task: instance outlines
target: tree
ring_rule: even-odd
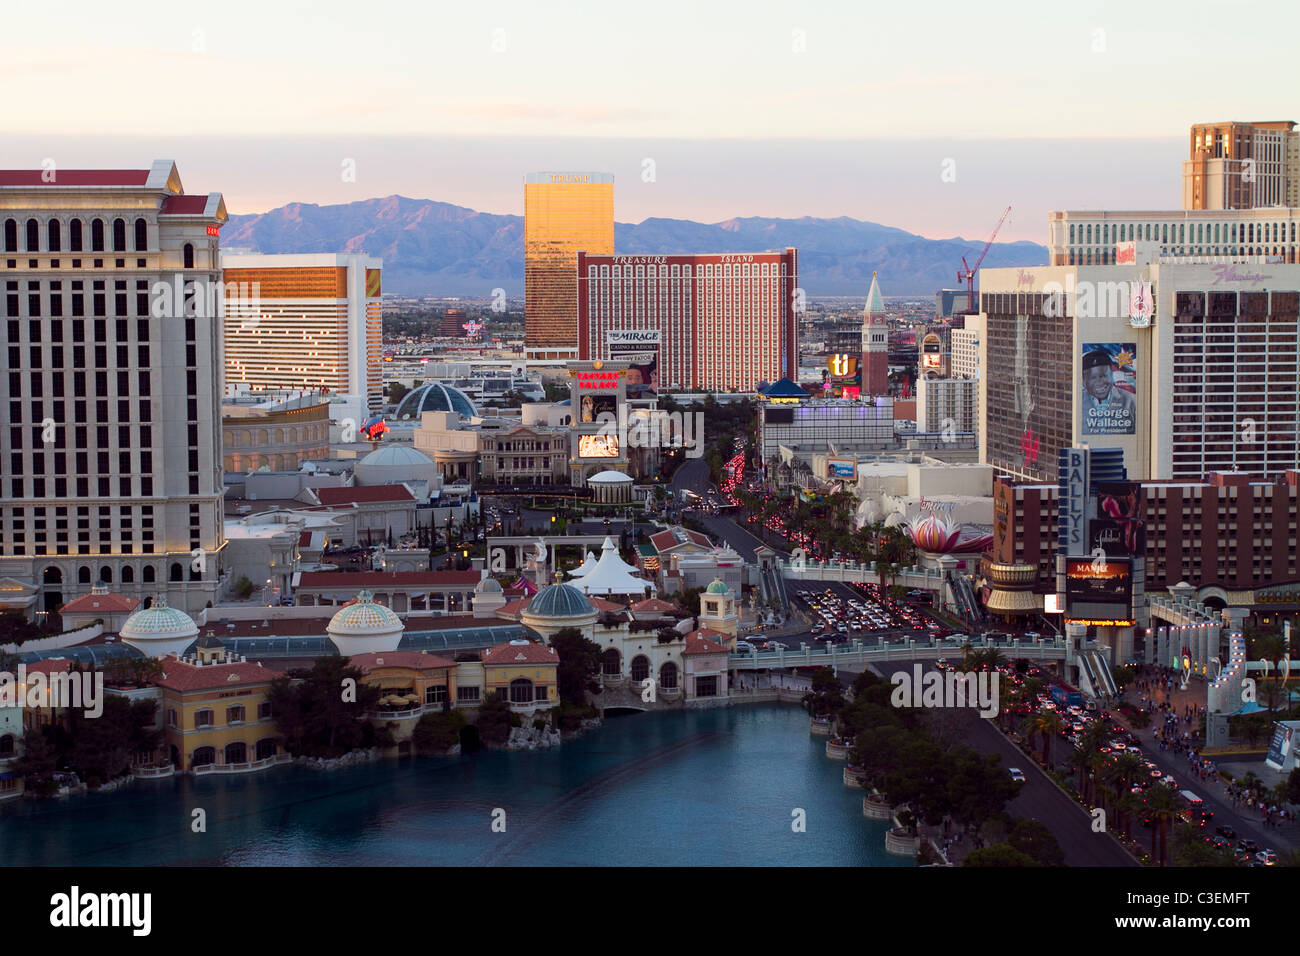
[[[245,575],[241,575],[239,579],[234,583],[233,589],[240,599],[247,600],[252,594],[254,590],[254,586],[250,579]]]
[[[557,678],[557,687],[561,702],[579,705],[586,704],[586,694],[599,694],[603,690],[600,682],[602,649],[599,644],[589,639],[577,628],[564,628],[550,636],[549,642],[558,657]]]
[[[1298,767],[1290,773],[1285,783],[1286,789],[1285,801],[1289,803],[1296,804],[1300,804],[1300,767]]]
[[[803,701],[809,708],[813,717],[829,716],[833,718],[844,705],[843,688],[831,668],[822,666],[814,671],[811,680],[811,691],[803,697]]]
[[[326,758],[337,757],[354,749],[379,744],[383,740],[373,726],[362,719],[366,712],[373,709],[381,695],[379,688],[361,682],[365,674],[345,657],[322,657],[315,661],[311,670],[295,679],[289,676],[281,677],[272,682],[268,697],[283,744],[291,754]]]
[[[29,789],[40,791],[51,789],[48,785],[52,783],[52,776],[58,765],[58,755],[48,733],[50,728],[44,727],[26,733],[23,742],[23,752],[14,763],[15,770],[26,779]]]
[[[1038,864],[1044,866],[1064,866],[1065,854],[1051,830],[1043,823],[1035,819],[1021,819],[1013,827],[1005,842],[1030,857]]]
[[[1061,731],[1063,724],[1058,714],[1054,711],[1043,711],[1032,716],[1028,722],[1030,734],[1041,733],[1043,738],[1042,757],[1044,764],[1050,766],[1050,750],[1053,737]]]
[[[1032,857],[1008,843],[1003,842],[975,850],[965,856],[963,866],[970,867],[1035,867],[1040,865]]]
[[[484,743],[499,745],[503,744],[508,740],[512,724],[513,715],[509,702],[494,690],[489,693],[479,707],[476,722],[481,739]]]
[[[22,615],[13,611],[0,612],[0,645],[13,644],[21,644],[28,640],[41,636],[42,632],[41,628],[33,622],[29,621]]]
[[[399,382],[394,381],[388,384],[388,397],[390,402],[395,406],[399,404],[408,392],[406,386]]]
[[[412,742],[418,751],[429,753],[443,753],[459,743],[461,729],[466,725],[466,718],[461,710],[448,709],[440,712],[423,714],[412,732]]]

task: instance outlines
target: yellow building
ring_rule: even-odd
[[[198,643],[195,656],[183,660],[171,655],[162,659],[163,675],[154,681],[162,690],[162,708],[165,739],[172,762],[178,770],[199,774],[250,772],[290,760],[277,741],[275,725],[268,697],[272,681],[283,674],[231,655],[210,635]]]
[[[600,173],[544,172],[525,176],[525,344],[530,355],[540,358],[575,358],[577,354],[577,288],[576,253],[580,250],[594,254],[611,255],[614,251],[613,175]]]
[[[558,681],[558,656],[552,647],[523,640],[517,640],[481,651],[484,695],[495,692],[510,702],[512,711],[523,713],[549,709],[559,704]]]
[[[399,753],[407,753],[410,748],[409,740],[421,716],[441,711],[445,702],[454,707],[457,699],[457,662],[425,652],[409,651],[382,651],[357,654],[350,657],[350,665],[363,671],[362,684],[378,688],[382,692],[375,709],[367,713],[367,719],[378,725],[386,726],[396,740]]]

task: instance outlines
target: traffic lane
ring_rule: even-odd
[[[981,752],[998,754],[1007,767],[1019,767],[1027,778],[1019,793],[1007,806],[1007,812],[1017,819],[1038,819],[1051,830],[1064,852],[1066,865],[1073,867],[1131,867],[1139,865],[1109,834],[1092,832],[1092,819],[1079,804],[1062,792],[1031,758],[1021,752],[994,727],[989,719],[975,718],[966,735],[966,742]]]
[[[1185,754],[1180,755],[1151,746],[1150,727],[1141,732],[1134,731],[1139,737],[1143,758],[1151,760],[1164,772],[1174,777],[1179,791],[1188,790],[1201,797],[1206,808],[1214,813],[1213,820],[1203,828],[1203,835],[1214,835],[1214,827],[1226,824],[1236,830],[1237,836],[1232,842],[1242,839],[1252,839],[1262,848],[1282,849],[1290,845],[1280,832],[1264,827],[1258,819],[1240,812],[1224,796],[1222,786],[1203,781],[1189,772]]]

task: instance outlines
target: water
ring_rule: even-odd
[[[912,860],[888,855],[882,849],[886,824],[861,816],[862,792],[842,785],[843,763],[824,757],[825,738],[809,735],[807,712],[791,705],[755,705],[699,711],[640,714],[617,718],[551,752],[485,752],[461,757],[388,760],[327,773],[286,766],[254,775],[139,781],[114,794],[85,794],[54,801],[16,800],[0,805],[0,862],[9,865],[264,865],[323,866],[466,865],[913,865]],[[793,809],[806,811],[806,833],[792,832]],[[206,812],[206,833],[192,833],[193,810]],[[492,832],[493,812],[504,809],[506,832]]]

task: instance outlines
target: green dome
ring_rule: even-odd
[[[715,578],[706,588],[706,593],[715,594],[723,594],[727,593],[729,589],[725,583],[719,579]]]

